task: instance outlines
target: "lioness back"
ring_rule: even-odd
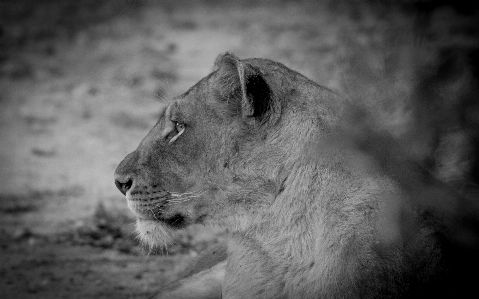
[[[374,166],[374,161],[345,142],[340,135],[347,100],[279,63],[264,59],[240,59],[227,52],[216,59],[214,71],[185,93],[175,98],[161,109],[160,119],[136,149],[120,163],[115,174],[117,186],[126,197],[128,205],[137,218],[137,230],[143,241],[151,246],[161,246],[167,243],[175,231],[196,223],[224,227],[229,233],[227,244],[220,252],[226,256],[225,266],[219,258],[209,265],[202,264],[165,293],[162,298],[198,298],[215,296],[225,298],[386,298],[413,297],[430,293],[442,279],[441,255],[434,229],[419,209],[404,205],[406,196],[396,184]],[[211,293],[201,289],[206,285],[211,285]],[[406,223],[409,227],[405,235],[402,225]]]

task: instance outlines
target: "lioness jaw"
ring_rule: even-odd
[[[356,152],[341,142],[331,142],[340,131],[343,114],[348,103],[346,99],[276,62],[264,59],[240,59],[229,52],[216,58],[214,71],[182,95],[175,98],[161,109],[160,119],[136,149],[121,162],[115,173],[115,184],[127,198],[128,206],[137,217],[139,235],[150,247],[169,243],[174,230],[195,223],[221,226],[229,231],[227,263],[224,281],[218,278],[219,271],[195,272],[170,293],[179,298],[191,298],[181,291],[193,293],[199,281],[210,281],[216,290],[219,285],[223,298],[342,298],[411,297],[444,293],[448,273],[433,222],[423,222],[421,211],[413,207],[403,207],[405,194],[386,174],[358,165]],[[407,235],[402,234],[403,223],[410,224]],[[200,293],[211,296],[211,292],[196,289]],[[210,273],[213,280],[198,273]]]

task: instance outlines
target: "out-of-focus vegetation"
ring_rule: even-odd
[[[346,130],[355,146],[374,158],[378,165],[400,183],[409,194],[411,202],[405,205],[415,204],[442,214],[452,233],[451,238],[467,247],[479,249],[479,203],[478,199],[479,167],[479,103],[478,99],[479,85],[479,60],[477,11],[471,3],[459,2],[454,5],[444,3],[418,2],[397,6],[400,14],[412,11],[417,12],[413,22],[402,24],[391,22],[383,28],[385,33],[379,41],[365,46],[350,40],[346,42],[350,53],[346,78],[343,82],[344,91],[354,100]]]

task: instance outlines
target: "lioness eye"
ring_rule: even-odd
[[[175,136],[170,139],[169,144],[173,143],[185,130],[185,124],[177,122],[174,122],[177,133]]]
[[[177,132],[180,132],[184,130],[185,128],[185,124],[177,122],[175,122],[175,127]]]

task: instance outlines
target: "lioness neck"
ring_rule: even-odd
[[[287,176],[283,183],[282,192],[278,193],[270,208],[255,215],[247,229],[232,233],[230,248],[235,248],[229,259],[227,275],[232,275],[231,279],[226,278],[228,292],[251,292],[251,298],[319,298],[339,298],[357,297],[365,291],[358,279],[369,276],[371,288],[383,288],[369,273],[374,269],[383,269],[405,257],[400,254],[400,244],[394,244],[387,251],[389,258],[380,260],[377,250],[378,243],[377,225],[381,208],[385,200],[393,201],[402,195],[398,188],[384,176],[368,173],[357,168],[346,151],[321,156],[314,161],[303,152],[303,160],[291,165]],[[403,271],[398,267],[398,272]]]

